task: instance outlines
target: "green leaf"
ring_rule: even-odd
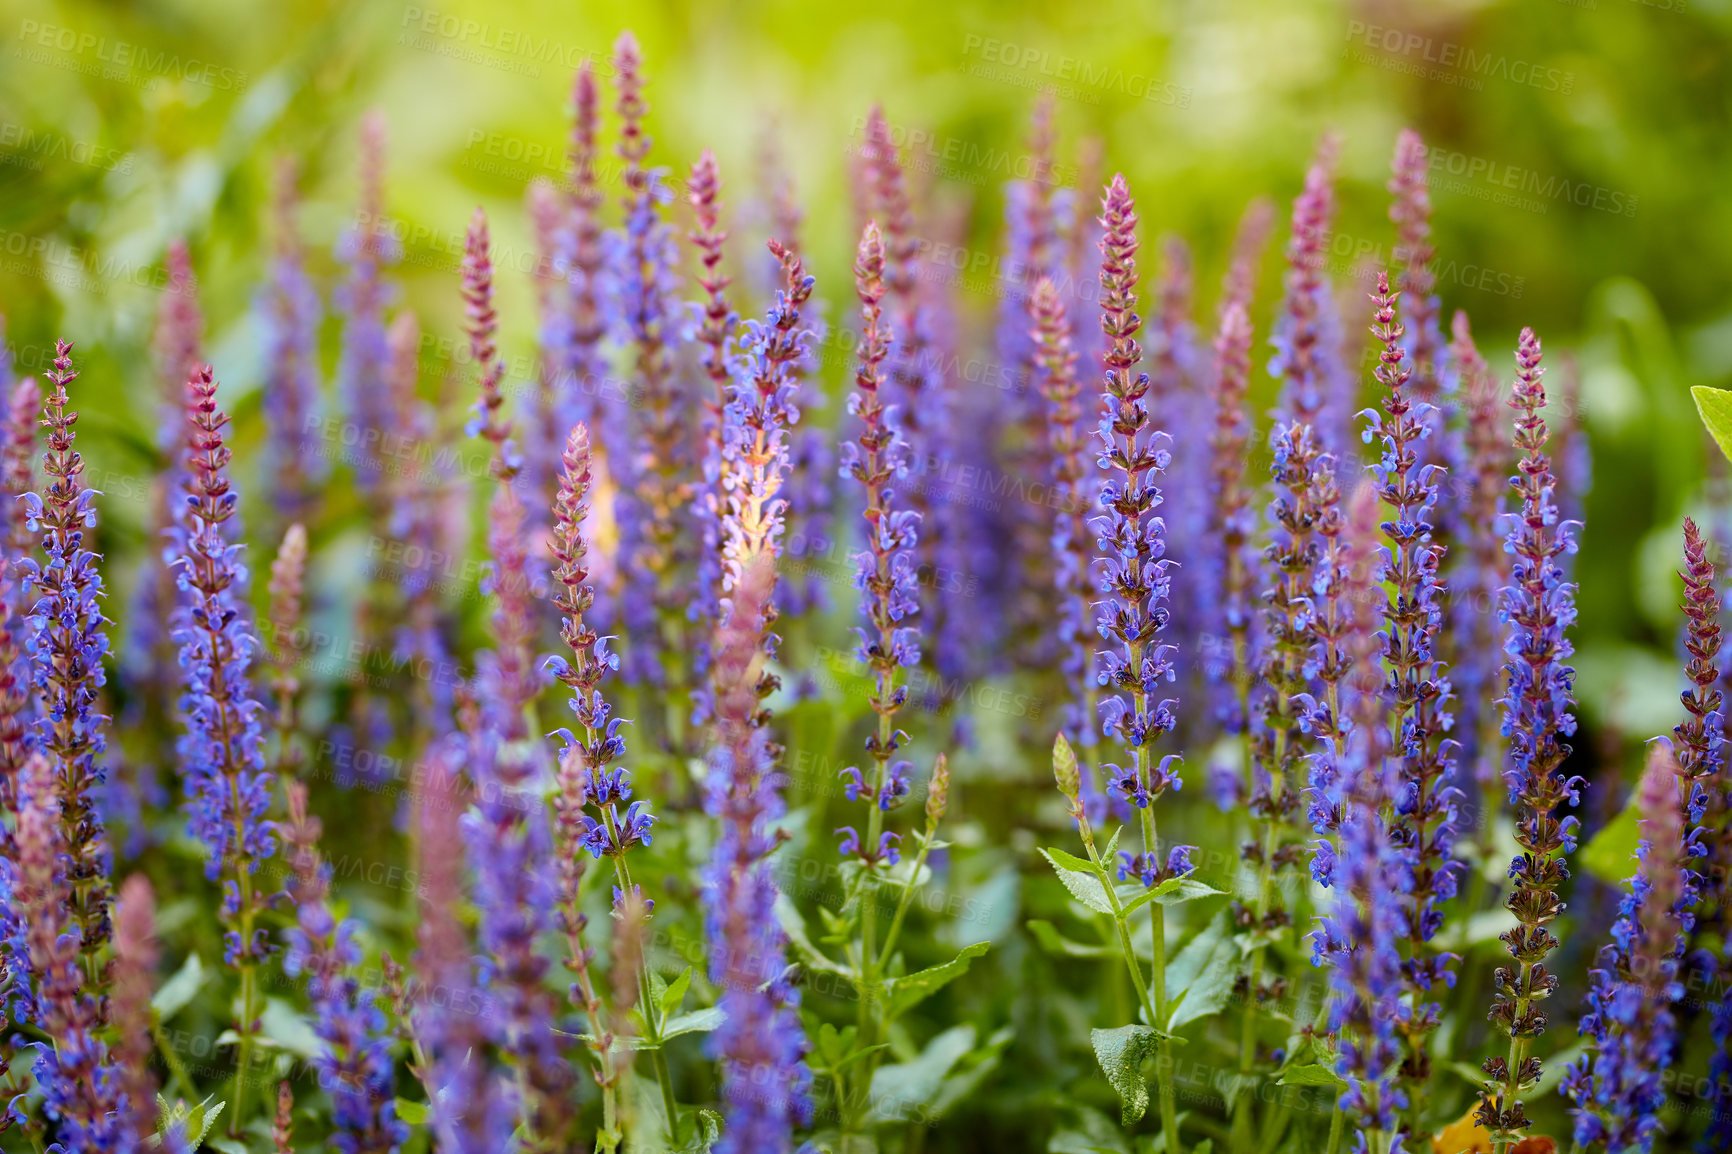
[[[983,1043],[978,1045],[958,1063],[951,1075],[947,1077],[930,1103],[929,1118],[934,1121],[946,1116],[954,1105],[973,1093],[978,1086],[998,1068],[1003,1053],[1015,1036],[1014,1028],[1005,1025]]]
[[[219,1136],[204,1137],[202,1144],[223,1154],[252,1154],[247,1145],[242,1141],[225,1136]]]
[[[1073,898],[1095,912],[1111,914],[1113,910],[1105,886],[1096,873],[1092,864],[1059,850],[1043,848],[1040,852],[1046,857]]]
[[[1289,1068],[1280,1075],[1276,1082],[1281,1085],[1306,1086],[1323,1086],[1332,1087],[1342,1085],[1342,1081],[1330,1068],[1318,1063],[1307,1063]]]
[[[315,1033],[309,1020],[283,1000],[267,999],[265,1008],[260,1018],[260,1040],[306,1059],[312,1059],[324,1052],[325,1046]]]
[[[689,965],[671,985],[665,986],[658,998],[658,1004],[662,1014],[666,1016],[678,1010],[683,1001],[692,979],[692,969]]]
[[[1098,1063],[1122,1101],[1121,1122],[1128,1128],[1145,1114],[1148,1103],[1148,1087],[1141,1070],[1142,1062],[1154,1053],[1161,1033],[1148,1026],[1135,1024],[1108,1030],[1091,1029],[1091,1038]]]
[[[1728,458],[1732,460],[1732,391],[1697,385],[1690,390],[1702,421],[1721,450]]]
[[[1177,1002],[1170,1009],[1166,1030],[1172,1032],[1189,1023],[1219,1012],[1231,999],[1239,968],[1239,951],[1237,945],[1226,932],[1224,922],[1218,919],[1206,932],[1187,945],[1168,968],[1168,986],[1181,990]],[[1183,983],[1175,983],[1175,977],[1184,978]]]
[[[159,1021],[166,1022],[193,1000],[203,986],[206,974],[198,954],[190,953],[178,971],[156,992],[151,1001],[151,1006]]]
[[[976,1032],[972,1026],[960,1025],[938,1034],[913,1061],[880,1066],[873,1074],[870,1091],[872,1120],[880,1122],[927,1121],[926,1109],[950,1071],[975,1046]]]
[[[1087,1107],[1075,1107],[1076,1124],[1059,1130],[1049,1141],[1047,1154],[1129,1154],[1129,1149],[1121,1128],[1100,1111]]]
[[[413,1101],[397,1098],[395,1102],[396,1116],[405,1123],[412,1126],[425,1124],[429,1117],[429,1103],[422,1101]]]
[[[828,973],[846,978],[851,982],[855,980],[852,969],[836,963],[814,945],[808,936],[804,920],[793,902],[784,894],[778,894],[775,904],[775,912],[779,922],[790,943],[808,969]]]
[[[972,960],[986,953],[991,947],[991,942],[978,942],[965,947],[949,962],[898,978],[890,979],[883,983],[884,1015],[886,1022],[898,1017],[949,983],[964,975],[970,967]]]
[[[1625,807],[1582,848],[1576,858],[1582,866],[1601,880],[1614,887],[1621,886],[1635,871],[1634,857],[1640,837],[1638,799],[1633,795]]]
[[[1030,919],[1026,925],[1044,951],[1054,956],[1082,958],[1094,958],[1111,956],[1116,952],[1104,945],[1092,945],[1074,941],[1061,936],[1050,922],[1038,919]]]
[[[1166,907],[1203,898],[1222,895],[1222,891],[1187,877],[1173,877],[1165,880],[1154,887],[1147,889],[1137,886],[1123,887],[1130,897],[1121,899],[1123,911],[1127,915],[1151,902],[1158,902]]]
[[[726,1019],[725,1011],[718,1007],[712,1007],[681,1014],[669,1019],[662,1033],[663,1040],[691,1033],[707,1033],[719,1027]]]

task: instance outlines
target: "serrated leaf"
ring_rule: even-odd
[[[1109,1082],[1122,1099],[1121,1122],[1127,1127],[1140,1120],[1146,1111],[1149,1097],[1147,1083],[1141,1072],[1142,1062],[1155,1053],[1161,1033],[1149,1026],[1134,1024],[1109,1030],[1091,1029],[1091,1039],[1098,1063]]]
[[[193,1000],[203,986],[206,974],[199,955],[192,953],[186,959],[180,968],[156,993],[151,1000],[151,1007],[159,1021],[166,1022]]]
[[[1148,890],[1138,886],[1124,888],[1129,897],[1121,896],[1122,911],[1127,915],[1152,902],[1158,902],[1166,907],[1207,897],[1222,895],[1222,891],[1187,877],[1173,877],[1165,880]]]
[[[1702,421],[1724,455],[1732,460],[1732,390],[1717,389],[1706,386],[1695,386],[1690,390]]]
[[[188,1116],[186,1130],[194,1149],[205,1140],[211,1129],[226,1107],[226,1101],[216,1101],[213,1107],[211,1097],[206,1097]]]
[[[663,1041],[689,1033],[707,1033],[719,1027],[726,1019],[726,1013],[719,1007],[712,1007],[676,1015],[668,1021],[662,1033]]]
[[[1292,1067],[1282,1072],[1277,1081],[1280,1085],[1305,1086],[1320,1086],[1335,1087],[1343,1084],[1342,1080],[1329,1068],[1319,1063],[1307,1063]]]
[[[408,1125],[424,1125],[428,1120],[430,1112],[428,1103],[424,1101],[414,1101],[397,1098],[395,1102],[395,1109],[397,1117]]]
[[[692,979],[693,969],[689,965],[670,985],[666,985],[658,997],[658,1005],[664,1017],[678,1010],[683,1001]]]
[[[898,1017],[968,971],[973,959],[985,954],[991,947],[991,942],[979,942],[964,947],[958,955],[949,962],[901,977],[887,980],[883,983],[884,1013],[886,1022]]]
[[[1040,852],[1045,856],[1072,897],[1088,908],[1100,913],[1112,914],[1113,910],[1106,889],[1095,873],[1092,865],[1060,850],[1042,848]]]

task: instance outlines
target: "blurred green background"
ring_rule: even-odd
[[[268,179],[277,153],[301,158],[307,199],[302,225],[323,287],[339,273],[330,250],[354,210],[357,119],[376,105],[390,122],[387,212],[403,226],[408,256],[397,274],[427,330],[425,389],[450,369],[461,231],[475,203],[488,208],[507,273],[500,290],[508,350],[527,365],[535,328],[524,189],[532,177],[558,177],[571,70],[586,57],[601,63],[620,28],[636,29],[649,61],[655,160],[682,175],[704,145],[718,151],[735,205],[752,193],[763,136],[773,129],[807,208],[810,266],[838,316],[853,244],[847,160],[870,102],[882,99],[968,258],[993,250],[1034,91],[1056,82],[1065,175],[1076,172],[1079,141],[1094,136],[1137,191],[1147,233],[1180,232],[1198,253],[1199,315],[1209,315],[1232,228],[1249,198],[1268,193],[1286,209],[1320,133],[1342,133],[1341,214],[1330,266],[1338,278],[1390,257],[1385,185],[1395,131],[1412,124],[1440,151],[1432,177],[1445,310],[1469,309],[1483,350],[1506,374],[1516,328],[1534,325],[1553,354],[1574,351],[1597,472],[1579,566],[1581,688],[1590,722],[1638,738],[1674,724],[1677,522],[1704,498],[1708,460],[1687,387],[1732,379],[1732,164],[1729,0],[1346,3],[1289,0],[1063,3],[633,3],[471,2],[50,4],[9,0],[0,5],[0,304],[23,371],[40,371],[60,333],[82,348],[85,451],[108,495],[108,548],[130,551],[140,543],[155,391],[147,348],[165,242],[179,234],[191,242],[216,363],[244,446],[258,437],[258,353],[249,308],[268,253]],[[994,307],[990,268],[961,278],[964,319],[977,346],[987,339]],[[1262,332],[1278,287],[1278,244],[1265,267],[1257,320]],[[741,244],[760,244],[762,228],[741,224]],[[327,368],[335,361],[335,325],[326,324]],[[837,389],[842,357],[825,365]]]

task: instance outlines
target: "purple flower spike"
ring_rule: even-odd
[[[1077,355],[1072,347],[1070,321],[1054,281],[1043,277],[1035,288],[1030,304],[1039,387],[1047,402],[1044,429],[1053,480],[1055,509],[1050,544],[1055,561],[1054,580],[1059,598],[1057,639],[1060,665],[1067,680],[1070,698],[1066,705],[1065,725],[1072,743],[1086,750],[1094,745],[1094,674],[1088,651],[1089,609],[1099,596],[1094,579],[1092,535],[1088,525],[1090,511],[1095,507],[1098,476],[1089,466],[1082,423],[1081,386],[1076,373]]]
[[[298,165],[284,157],[277,165],[275,192],[276,239],[268,283],[257,305],[263,328],[263,354],[265,362],[264,403],[268,417],[264,476],[273,478],[271,496],[279,516],[288,523],[306,519],[312,511],[316,487],[324,478],[324,456],[309,451],[306,431],[317,426],[320,400],[318,333],[321,301],[307,272],[296,220]]]
[[[97,795],[107,775],[100,762],[106,747],[107,716],[98,711],[105,682],[103,663],[110,649],[102,609],[105,592],[97,554],[87,548],[97,526],[96,492],[85,485],[83,460],[76,447],[77,412],[71,410],[67,388],[78,376],[70,361],[71,344],[59,340],[42,424],[47,428],[47,450],[43,459],[46,486],[41,494],[25,494],[30,528],[40,532],[44,561],[21,560],[20,575],[25,590],[35,599],[24,627],[29,631],[30,675],[41,707],[27,745],[47,753],[57,786],[63,878],[69,892],[69,909],[86,961],[93,959],[110,937],[110,853]]]
[[[69,848],[61,843],[52,768],[38,755],[26,767],[16,839],[16,881],[11,897],[18,905],[26,931],[31,968],[36,977],[36,1025],[51,1044],[39,1046],[34,1073],[44,1092],[44,1113],[58,1124],[61,1149],[83,1151],[128,1151],[132,1149],[120,1074],[110,1062],[108,1050],[102,1039],[102,1004],[96,992],[85,988],[80,953],[81,932],[71,912],[72,886],[60,865],[69,858]]]
[[[898,671],[919,663],[918,632],[905,622],[920,611],[914,560],[920,525],[919,513],[896,507],[892,480],[904,469],[908,451],[894,406],[884,404],[882,369],[892,338],[884,323],[882,305],[886,292],[886,250],[876,222],[867,224],[858,249],[855,270],[857,294],[862,307],[862,332],[854,390],[849,399],[849,412],[860,422],[860,430],[842,445],[842,472],[864,486],[866,501],[864,513],[869,549],[856,555],[856,586],[863,593],[861,609],[866,625],[856,630],[860,643],[854,654],[873,674],[874,688],[868,700],[880,723],[866,746],[874,764],[865,779],[854,766],[842,773],[851,787],[851,800],[881,801],[892,778],[890,765],[907,738],[893,722],[908,697]],[[844,838],[839,851],[872,864],[882,859],[881,847],[854,836]],[[871,812],[869,830],[879,830],[879,812]]]
[[[1688,863],[1704,851],[1699,841],[1686,835],[1687,779],[1683,779],[1669,742],[1659,738],[1652,743],[1638,798],[1644,829],[1637,855],[1639,863],[1620,906],[1611,941],[1600,949],[1578,1027],[1588,1041],[1588,1052],[1569,1068],[1559,1089],[1576,1103],[1574,1137],[1582,1148],[1649,1154],[1664,1126],[1660,1115],[1668,1098],[1666,1074],[1681,1042],[1672,1006],[1685,994],[1679,968],[1701,877]]]
[[[1107,647],[1100,650],[1097,683],[1108,690],[1097,707],[1105,735],[1118,737],[1132,760],[1127,768],[1107,767],[1115,794],[1141,808],[1146,851],[1154,851],[1154,825],[1150,802],[1179,780],[1166,771],[1170,759],[1154,765],[1152,745],[1175,726],[1174,702],[1160,697],[1162,686],[1175,680],[1172,647],[1157,640],[1168,623],[1169,562],[1165,559],[1164,525],[1156,512],[1163,498],[1155,482],[1168,463],[1167,434],[1153,427],[1149,410],[1150,376],[1137,370],[1143,352],[1136,338],[1142,324],[1136,313],[1137,213],[1123,175],[1114,177],[1103,198],[1101,254],[1102,328],[1109,344],[1103,358],[1105,390],[1098,432],[1098,465],[1108,473],[1097,497],[1102,513],[1093,519],[1104,597],[1099,606],[1095,627]]]
[[[799,994],[784,963],[785,939],[774,912],[777,892],[768,856],[781,839],[773,825],[783,813],[769,731],[762,723],[759,707],[767,621],[775,582],[774,557],[766,551],[743,560],[717,643],[715,670],[717,743],[711,755],[707,809],[717,824],[716,842],[703,876],[711,979],[719,988],[726,1021],[712,1036],[709,1050],[721,1063],[728,1122],[716,1149],[723,1154],[784,1154],[792,1148],[792,1127],[810,1120],[810,1072],[804,1060],[808,1047],[798,1016]]]
[[[1574,586],[1565,580],[1558,560],[1573,547],[1574,523],[1560,519],[1555,502],[1556,481],[1545,448],[1547,432],[1540,342],[1530,329],[1523,329],[1518,342],[1516,383],[1510,405],[1517,410],[1515,448],[1522,454],[1514,484],[1523,508],[1509,517],[1508,548],[1513,556],[1510,583],[1502,591],[1503,618],[1507,623],[1503,735],[1509,740],[1509,764],[1504,776],[1516,814],[1516,839],[1522,851],[1509,868],[1515,886],[1506,904],[1519,923],[1503,937],[1515,965],[1500,968],[1490,1019],[1512,1042],[1516,1063],[1496,1054],[1483,1064],[1489,1079],[1475,1118],[1500,1142],[1517,1138],[1530,1125],[1521,1098],[1541,1074],[1540,1058],[1527,1054],[1529,1044],[1545,1029],[1546,1014],[1535,1004],[1554,993],[1558,979],[1542,963],[1559,942],[1548,927],[1565,909],[1558,890],[1570,876],[1564,856],[1575,845],[1577,819],[1557,816],[1559,808],[1576,805],[1583,782],[1560,772],[1570,748],[1562,740],[1573,734],[1573,670],[1565,663],[1574,650],[1566,634],[1575,617]]]
[[[1252,493],[1245,477],[1252,430],[1248,399],[1252,328],[1243,303],[1231,300],[1224,309],[1215,343],[1216,364],[1208,485],[1208,514],[1204,526],[1205,577],[1197,584],[1203,595],[1205,634],[1216,639],[1215,652],[1203,652],[1203,673],[1214,702],[1214,714],[1231,734],[1243,732],[1248,722],[1252,654],[1250,648],[1252,616],[1250,594],[1254,560],[1250,546],[1256,524],[1250,506]]]
[[[352,920],[336,920],[329,902],[330,867],[321,860],[318,848],[321,824],[307,813],[306,786],[296,781],[288,789],[289,822],[284,833],[294,874],[290,889],[296,912],[295,925],[285,931],[284,971],[290,978],[304,977],[314,1012],[314,1031],[325,1044],[314,1063],[321,1086],[333,1096],[331,1144],[343,1154],[394,1154],[409,1137],[409,1128],[395,1116],[394,1063],[386,1014],[351,972],[363,959]]]
[[[624,228],[610,237],[624,336],[630,344],[637,424],[629,465],[618,478],[621,490],[633,495],[616,501],[622,571],[645,575],[624,585],[620,629],[633,642],[624,655],[632,679],[660,685],[666,679],[665,650],[690,651],[681,639],[692,630],[685,611],[692,594],[693,541],[702,539],[687,525],[691,503],[691,421],[687,394],[675,373],[674,352],[682,337],[683,310],[678,306],[676,285],[677,249],[673,232],[661,215],[671,195],[664,170],[645,167],[652,140],[643,129],[647,112],[640,50],[634,36],[625,32],[614,45],[613,62],[621,133],[617,149],[622,162]]]
[[[1403,789],[1396,799],[1392,835],[1407,857],[1412,889],[1406,896],[1409,947],[1406,974],[1413,1015],[1405,1029],[1414,1053],[1403,1077],[1421,1083],[1426,1074],[1425,1040],[1440,1020],[1441,1006],[1424,998],[1440,984],[1453,985],[1453,955],[1436,953],[1428,944],[1443,920],[1440,905],[1454,895],[1466,866],[1453,857],[1458,791],[1453,785],[1455,743],[1443,735],[1450,726],[1450,685],[1436,650],[1443,619],[1444,589],[1439,574],[1443,549],[1433,541],[1430,517],[1444,470],[1422,461],[1423,442],[1433,428],[1429,404],[1408,399],[1409,372],[1401,341],[1404,332],[1396,317],[1397,294],[1390,292],[1387,273],[1380,273],[1372,299],[1377,309],[1372,333],[1382,346],[1374,376],[1386,391],[1381,415],[1368,412],[1367,436],[1375,436],[1383,446],[1379,461],[1371,466],[1381,499],[1393,509],[1393,519],[1382,524],[1388,545],[1380,576],[1394,591],[1384,610],[1392,737],[1397,740],[1403,767]]]
[[[334,295],[343,320],[337,377],[345,406],[345,415],[362,439],[381,438],[398,428],[398,416],[393,410],[389,385],[391,356],[384,313],[395,291],[384,275],[401,257],[401,248],[384,213],[385,121],[382,113],[374,109],[364,116],[360,131],[360,195],[355,222],[339,241],[337,257],[347,268],[347,276]],[[355,463],[355,477],[363,493],[371,496],[385,478],[381,461],[374,455]]]

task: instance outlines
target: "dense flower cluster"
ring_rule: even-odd
[[[463,235],[461,345],[393,293],[382,117],[361,127],[359,216],[343,240],[327,350],[317,265],[297,236],[294,165],[281,166],[256,312],[258,400],[229,425],[206,354],[191,246],[169,247],[154,341],[161,436],[137,521],[97,516],[95,442],[77,437],[68,344],[38,387],[0,358],[0,805],[0,1145],[48,1151],[303,1149],[501,1154],[1001,1148],[1534,1153],[1568,1124],[1585,1153],[1659,1150],[1686,1133],[1720,1149],[1732,1114],[1697,1119],[1666,1092],[1704,1067],[1717,1104],[1732,1091],[1726,868],[1732,849],[1715,536],[1684,521],[1683,715],[1626,806],[1609,725],[1574,755],[1571,553],[1587,483],[1585,430],[1547,401],[1533,332],[1518,342],[1513,451],[1496,379],[1458,313],[1446,344],[1425,145],[1411,132],[1396,141],[1388,270],[1339,267],[1333,138],[1324,140],[1293,206],[1280,301],[1259,305],[1259,269],[1275,213],[1254,200],[1227,252],[1169,237],[1146,293],[1133,185],[1087,142],[1067,166],[1057,94],[1042,94],[1003,193],[1003,259],[965,247],[982,222],[925,178],[934,143],[873,107],[852,150],[855,313],[829,324],[776,124],[762,124],[757,167],[701,150],[682,184],[652,164],[643,53],[629,33],[574,75],[564,170],[529,182],[527,260],[496,250],[482,209]],[[1581,769],[1591,871],[1642,839],[1623,900],[1572,877]],[[1565,1061],[1542,1002],[1585,986],[1579,1057]],[[1372,369],[1340,315],[1333,283],[1373,294]],[[120,655],[109,651],[108,588],[136,589]],[[1058,799],[1028,792],[1029,753],[1049,743]],[[184,834],[152,780],[171,765],[186,791]],[[246,550],[280,544],[255,603]],[[1182,758],[1208,768],[1209,798],[1180,795]],[[1226,260],[1219,301],[1200,305],[1198,270]],[[462,400],[426,352],[475,374]],[[500,315],[519,274],[534,316]],[[962,289],[985,269],[995,301],[984,311]],[[1490,1043],[1481,1087],[1457,1058]],[[1256,339],[1274,346],[1265,382],[1251,371]]]

